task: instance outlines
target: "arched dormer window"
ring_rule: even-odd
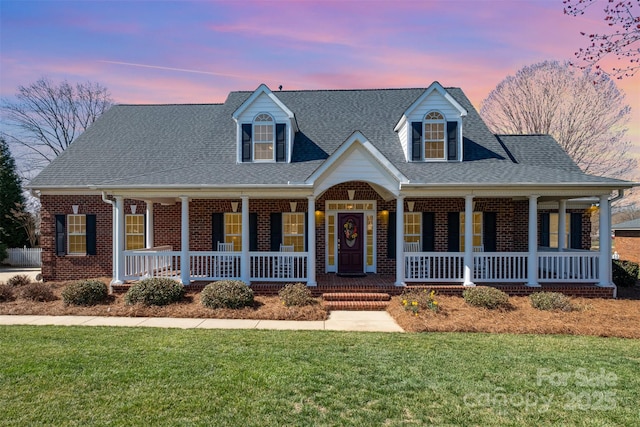
[[[275,121],[269,114],[261,113],[255,117],[253,124],[253,161],[274,161]]]
[[[433,160],[446,159],[446,141],[445,136],[446,122],[444,117],[440,112],[434,111],[426,113],[423,123],[424,151],[423,156],[424,160]]]

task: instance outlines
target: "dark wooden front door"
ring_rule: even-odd
[[[363,219],[363,213],[338,213],[337,236],[338,234],[338,274],[364,274],[364,264],[363,239],[364,234]]]

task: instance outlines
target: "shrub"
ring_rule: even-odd
[[[149,278],[140,281],[132,285],[124,297],[125,303],[128,305],[138,304],[160,306],[167,305],[181,300],[184,294],[184,287],[179,283],[171,279],[165,278]]]
[[[508,295],[502,291],[496,288],[483,286],[468,288],[463,293],[463,298],[470,305],[489,309],[506,308],[509,306]]]
[[[35,282],[22,286],[19,292],[21,298],[28,300],[39,302],[43,302],[54,301],[56,298],[53,292],[49,286],[43,283]]]
[[[612,269],[612,275],[613,281],[617,286],[624,287],[633,287],[640,276],[640,267],[638,263],[627,261],[613,260]]]
[[[439,307],[438,302],[435,297],[435,291],[426,289],[408,289],[410,290],[405,290],[401,296],[401,302],[405,310],[413,312],[417,317],[419,310],[430,310],[438,313]]]
[[[538,292],[530,295],[531,306],[535,309],[552,311],[556,310],[565,311],[572,311],[572,306],[570,300],[567,296],[561,293],[553,292]]]
[[[107,298],[108,294],[107,286],[102,282],[95,280],[86,280],[75,282],[67,286],[62,292],[62,297],[65,304],[70,305],[91,306],[103,301]]]
[[[221,281],[210,283],[204,288],[200,295],[200,299],[203,306],[214,309],[221,308],[230,308],[235,309],[253,305],[254,299],[253,291],[242,281],[234,280],[221,280]]]
[[[310,289],[302,283],[297,283],[295,284],[288,284],[281,289],[278,294],[284,305],[288,307],[291,306],[304,306],[312,304],[315,301],[313,297]]]
[[[15,294],[14,289],[13,287],[9,285],[4,283],[0,283],[0,302],[6,302],[15,300]]]
[[[31,278],[27,275],[15,275],[7,280],[7,284],[14,287],[23,286],[30,284],[32,282]]]

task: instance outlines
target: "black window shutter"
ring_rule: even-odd
[[[86,217],[86,249],[87,255],[97,255],[97,248],[96,215],[94,214],[87,214]]]
[[[304,215],[304,251],[308,251],[308,242],[309,228],[308,219],[307,215]]]
[[[454,121],[449,121],[451,122],[447,122],[447,130],[448,160],[457,160],[458,156],[458,141],[457,128],[458,122]]]
[[[395,259],[396,257],[396,212],[389,212],[388,217],[387,243],[387,257],[391,259]]]
[[[280,251],[280,245],[282,242],[282,213],[276,212],[270,214],[271,239],[271,251]]]
[[[249,251],[258,251],[258,213],[249,213]]]
[[[422,217],[422,225],[423,229],[422,242],[422,251],[429,252],[435,251],[435,213],[431,212],[423,212]]]
[[[550,217],[549,213],[544,212],[540,214],[540,233],[539,242],[540,246],[545,247],[550,247]]]
[[[252,158],[251,144],[252,132],[252,124],[242,124],[242,162],[250,162]]]
[[[460,212],[448,212],[448,252],[460,252]]]
[[[422,160],[422,128],[423,122],[412,122],[412,149],[411,158],[413,161],[417,161]]]
[[[224,213],[212,213],[212,251],[218,251],[218,242],[224,242]]]
[[[582,213],[576,212],[570,214],[570,237],[571,241],[570,244],[570,248],[575,249],[582,249]]]
[[[56,256],[64,256],[66,253],[66,215],[55,215],[56,233],[55,243],[56,245]]]
[[[484,251],[489,252],[497,252],[497,214],[494,212],[483,212],[483,239]]]
[[[286,124],[276,124],[276,162],[286,162],[286,143],[285,145],[286,137]]]

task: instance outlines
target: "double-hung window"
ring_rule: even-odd
[[[436,160],[445,159],[445,136],[446,122],[444,116],[435,110],[426,114],[423,124],[424,126],[423,132],[424,142],[424,160]]]
[[[68,253],[70,255],[84,255],[87,253],[86,238],[87,231],[86,226],[86,215],[80,214],[67,215],[67,235],[68,243],[67,241]]]
[[[126,250],[130,250],[141,249],[145,247],[144,226],[144,215],[140,214],[127,214],[125,217],[125,229],[126,237],[125,235]]]
[[[282,245],[293,246],[295,252],[304,252],[304,251],[305,213],[282,213],[283,225],[283,231],[282,236],[283,238]]]
[[[473,221],[472,232],[473,236],[472,240],[473,244],[473,247],[479,249],[483,248],[483,212],[473,212]],[[465,252],[465,213],[461,212],[460,215],[460,251]]]
[[[558,248],[559,244],[559,213],[549,213],[549,247],[554,248]],[[571,215],[570,213],[566,213],[565,228],[565,240],[564,249],[569,248],[570,246]]]
[[[225,243],[233,243],[233,251],[242,251],[242,213],[224,213],[224,239]]]
[[[275,126],[273,118],[269,115],[261,112],[254,120],[253,127],[253,161],[274,161],[274,156]]]
[[[422,230],[421,231],[422,217],[422,212],[404,212],[404,242],[410,243],[421,242]]]

